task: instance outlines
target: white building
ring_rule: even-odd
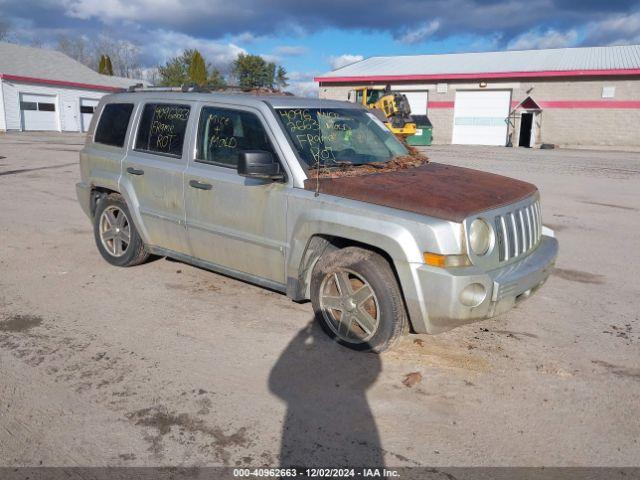
[[[94,108],[101,97],[112,92],[119,91],[140,81],[121,77],[102,75],[58,51],[24,46],[4,42],[0,42],[0,131],[58,131],[73,132],[86,131],[92,116]]]
[[[433,142],[441,144],[506,145],[530,147],[546,143],[564,146],[589,146],[640,147],[640,45],[589,47],[540,50],[376,57],[368,58],[317,77],[320,86],[319,97],[345,101],[356,87],[389,87],[406,94],[414,115],[427,115],[433,127]]]

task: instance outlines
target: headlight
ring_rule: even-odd
[[[471,223],[469,231],[469,244],[474,254],[481,256],[487,253],[491,245],[492,237],[492,231],[490,225],[485,221],[479,218],[477,218]]]

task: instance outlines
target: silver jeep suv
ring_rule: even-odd
[[[360,350],[384,351],[402,332],[435,333],[507,311],[542,285],[551,271],[559,247],[551,231],[542,225],[538,190],[532,184],[473,170],[425,162],[390,168],[412,154],[370,111],[350,103],[279,96],[160,91],[140,91],[104,96],[96,110],[84,149],[80,152],[81,182],[77,184],[78,201],[93,223],[97,248],[109,263],[120,266],[138,265],[153,255],[166,256],[283,292],[294,301],[310,300],[322,329],[343,345]]]

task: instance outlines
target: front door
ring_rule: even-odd
[[[190,104],[168,104],[159,102],[145,104],[141,114],[133,150],[129,151],[123,162],[121,182],[125,188],[133,192],[132,196],[137,205],[150,246],[159,247],[188,255],[188,245],[186,235],[183,176],[187,163],[186,158],[183,154],[185,139],[188,134],[188,124],[191,108]]]
[[[195,158],[191,161],[185,174],[185,202],[188,237],[192,256],[216,265],[231,274],[248,277],[246,279],[281,285],[285,284],[286,195],[288,188],[287,183],[245,178],[236,173],[238,154],[244,150],[257,150],[268,151],[278,158],[273,140],[261,119],[258,111],[204,105],[200,112],[196,141]]]
[[[79,113],[79,108],[77,102],[64,100],[63,102],[63,120],[64,124],[63,131],[78,131],[80,130],[78,118]]]
[[[519,141],[518,145],[522,147],[532,147],[533,119],[533,113],[523,112],[521,115]]]

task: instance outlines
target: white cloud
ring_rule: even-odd
[[[592,22],[587,25],[586,32],[586,43],[615,45],[640,43],[640,12],[636,12],[628,15],[614,15],[601,21]]]
[[[265,36],[259,36],[247,31],[233,36],[231,38],[232,43],[247,43],[251,44],[265,39]]]
[[[274,50],[274,55],[285,56],[300,56],[305,55],[308,51],[307,47],[299,46],[293,46],[283,45],[281,46],[277,46]]]
[[[268,54],[260,54],[259,56],[263,58],[266,62],[269,62],[277,64],[281,63],[281,59],[278,55]]]
[[[154,30],[145,35],[145,42],[140,42],[141,48],[141,53],[144,58],[151,60],[151,64],[156,63],[160,64],[165,62],[170,58],[180,55],[186,49],[198,49],[207,62],[212,63],[215,67],[224,71],[229,69],[231,64],[240,53],[248,53],[244,49],[232,43],[222,43],[200,38],[193,37],[185,34],[172,31],[160,30]]]
[[[575,30],[569,30],[565,32],[560,32],[552,29],[548,29],[544,31],[540,30],[531,30],[515,38],[507,44],[507,49],[512,50],[546,49],[561,48],[575,46],[578,40],[578,32]]]
[[[346,66],[356,62],[362,61],[364,58],[362,55],[344,54],[339,56],[333,56],[329,57],[328,61],[332,69],[335,70]]]
[[[155,22],[164,22],[174,25],[189,23],[195,18],[200,18],[204,12],[214,12],[218,15],[233,19],[237,13],[237,9],[232,2],[224,2],[220,0],[192,0],[188,2],[181,2],[173,0],[62,0],[68,15],[76,18],[87,19],[94,17],[99,18],[104,21],[124,20],[137,21],[144,23]]]
[[[440,21],[436,19],[428,23],[423,24],[415,29],[411,29],[405,32],[398,40],[403,43],[408,44],[413,44],[418,43],[430,36],[437,31],[440,27]]]
[[[292,81],[286,90],[292,93],[297,96],[306,97],[318,97],[319,88],[317,82],[312,81],[298,82]]]

